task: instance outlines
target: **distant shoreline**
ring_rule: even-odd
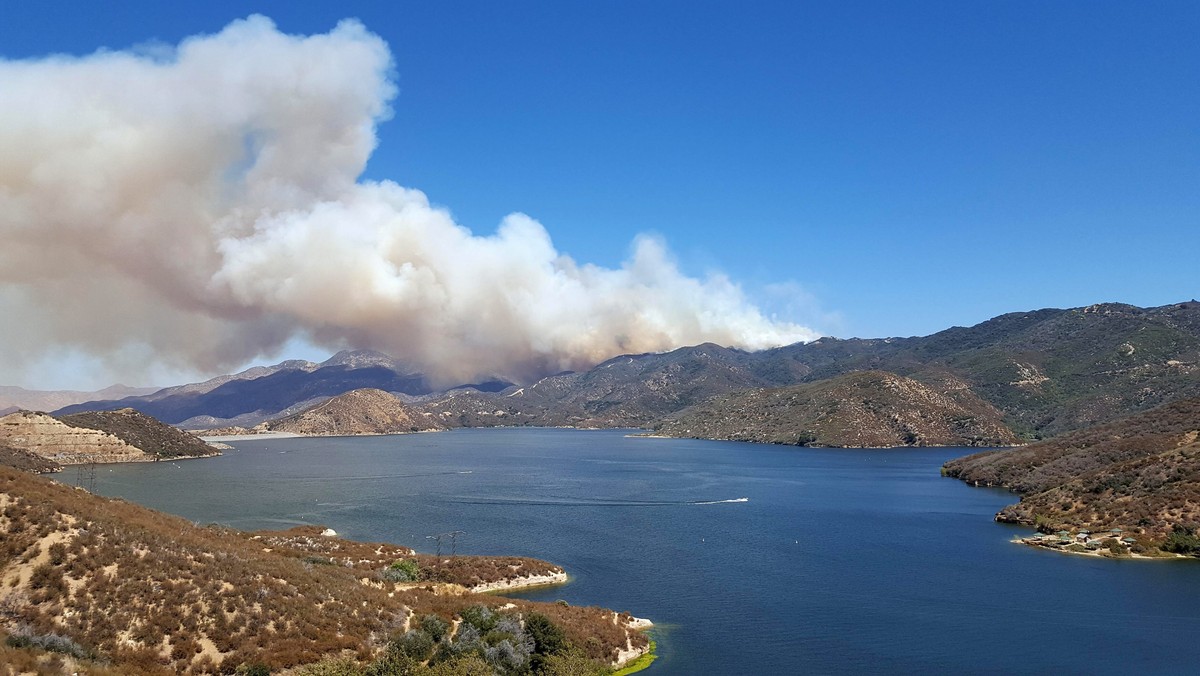
[[[303,438],[311,435],[304,435],[286,432],[264,432],[260,433],[256,433],[232,435],[199,436],[197,437],[206,442],[227,442],[244,440],[249,439],[274,439]],[[360,435],[337,435],[340,436],[362,436]]]

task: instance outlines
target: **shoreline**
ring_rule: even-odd
[[[275,439],[302,438],[306,435],[284,432],[265,432],[261,433],[255,433],[232,435],[220,435],[206,436],[198,435],[198,438],[206,442],[227,442],[254,439]],[[353,435],[342,435],[345,436],[355,436]]]
[[[569,583],[570,579],[567,573],[561,569],[556,572],[539,575],[526,576],[484,583],[467,588],[471,593],[492,593],[522,590],[563,585]]]
[[[215,447],[213,453],[201,455],[186,455],[174,456],[166,458],[158,457],[137,458],[131,459],[123,457],[117,458],[98,456],[87,456],[82,460],[75,460],[78,456],[69,456],[69,458],[40,456],[59,464],[61,468],[47,473],[58,473],[69,467],[76,467],[91,464],[101,465],[116,464],[138,464],[164,462],[173,462],[179,460],[207,459],[223,455],[222,449]]]
[[[1081,551],[1068,549],[1069,545],[1065,546],[1055,546],[1051,544],[1037,541],[1035,537],[1023,536],[1016,536],[1009,542],[1037,549],[1052,551],[1056,553],[1114,560],[1176,561],[1197,558],[1170,552],[1162,552],[1161,555],[1149,556],[1132,552],[1120,555],[1111,553],[1107,550],[1087,550]]]
[[[626,438],[694,440],[728,442],[789,447],[801,449],[867,450],[924,449],[952,449],[956,448],[971,449],[981,452],[989,450],[1019,448],[1029,445],[1027,444],[998,445],[992,446],[971,446],[959,444],[934,444],[879,446],[854,446],[832,445],[781,443],[748,439],[729,439],[695,436],[675,436],[649,433],[643,434],[625,434]]]

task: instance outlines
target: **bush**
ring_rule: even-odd
[[[435,643],[427,632],[420,630],[410,630],[399,638],[391,642],[388,647],[388,653],[400,653],[415,662],[424,662],[432,655]]]
[[[533,641],[533,665],[536,671],[543,664],[546,656],[557,654],[567,650],[567,641],[564,632],[547,617],[539,613],[530,612],[525,618],[525,631]]]
[[[456,657],[430,667],[422,672],[422,676],[494,676],[495,672],[489,665],[476,655]]]
[[[1176,553],[1190,555],[1195,555],[1200,554],[1200,538],[1194,534],[1194,530],[1177,524],[1173,529],[1172,533],[1168,536],[1162,548],[1166,551]]]
[[[392,564],[382,572],[381,576],[385,580],[393,582],[403,582],[416,581],[420,579],[420,570],[416,561],[410,560],[398,560]]]
[[[51,652],[68,655],[80,659],[89,659],[94,656],[92,652],[68,637],[52,633],[42,634],[35,634],[29,627],[22,627],[12,634],[8,636],[5,642],[8,646],[18,648],[36,648]]]
[[[612,672],[608,666],[597,660],[590,659],[582,652],[578,650],[570,650],[559,654],[544,656],[540,666],[535,672],[541,676],[603,676]]]
[[[297,676],[361,676],[365,673],[352,658],[338,658],[328,657],[315,664],[301,667],[296,670]]]
[[[420,622],[420,628],[427,633],[434,643],[439,643],[448,635],[449,629],[449,625],[444,619],[437,615],[425,615]]]
[[[464,623],[473,626],[483,635],[495,627],[499,619],[495,612],[488,607],[480,604],[476,604],[465,608],[459,613]]]

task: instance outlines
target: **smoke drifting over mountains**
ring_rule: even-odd
[[[429,203],[423,193],[391,183],[359,181],[394,93],[388,46],[355,21],[344,21],[328,34],[305,37],[283,35],[264,17],[250,17],[214,35],[191,38],[173,49],[0,62],[0,310],[5,321],[0,346],[10,358],[0,379],[14,375],[12,364],[67,350],[107,360],[117,375],[140,363],[218,372],[275,351],[294,336],[328,347],[374,348],[407,360],[440,383],[463,382],[487,373],[521,379],[588,366],[618,353],[662,350],[707,341],[753,349],[815,338],[808,328],[767,318],[725,277],[692,278],[680,273],[660,240],[637,239],[629,260],[616,270],[578,263],[556,249],[544,227],[524,214],[509,215],[494,236],[476,236]]]

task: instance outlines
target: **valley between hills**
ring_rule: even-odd
[[[0,463],[16,469],[2,469],[4,620],[10,636],[4,659],[37,667],[51,660],[70,660],[96,673],[204,672],[257,664],[315,674],[338,673],[336,665],[410,660],[416,673],[438,673],[430,656],[491,631],[508,631],[508,646],[534,646],[520,659],[539,660],[539,673],[604,673],[648,652],[644,625],[627,614],[476,596],[474,590],[560,580],[561,570],[546,562],[500,557],[461,557],[453,565],[391,545],[365,545],[310,531],[253,534],[199,526],[32,476],[81,463],[165,461],[219,454],[199,436],[400,434],[477,427],[632,428],[649,435],[816,447],[985,447],[991,449],[946,463],[943,474],[977,485],[1008,488],[1020,498],[995,518],[1035,528],[1046,536],[1028,544],[1109,557],[1200,555],[1200,304],[1193,301],[1154,308],[1114,304],[1007,314],[977,325],[914,338],[822,340],[752,353],[705,343],[660,354],[623,355],[583,372],[559,373],[523,385],[496,377],[442,391],[389,356],[370,351],[342,352],[323,363],[288,361],[198,383],[70,404],[48,414],[26,410],[25,403],[56,400],[53,393],[5,393],[14,411],[0,418]],[[86,609],[130,606],[125,628]],[[148,551],[165,552],[164,562],[151,571],[144,560]],[[454,660],[484,659],[465,642]]]

